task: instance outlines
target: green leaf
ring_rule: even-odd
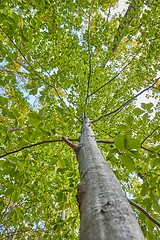
[[[141,147],[140,140],[139,139],[135,139],[131,137],[127,136],[125,138],[125,149],[129,150],[130,149],[139,149]]]
[[[36,95],[37,93],[37,89],[35,88],[29,91],[30,96],[31,95]]]
[[[149,110],[154,106],[152,102],[148,103],[141,103],[141,107],[144,109],[149,111]]]
[[[18,169],[20,172],[23,171],[23,170],[25,166],[24,164],[19,161],[17,161],[16,164],[18,168]]]
[[[130,127],[132,125],[134,120],[133,116],[130,115],[126,120],[127,123]]]
[[[4,132],[5,134],[7,131],[7,129],[5,125],[0,124],[0,130]]]
[[[38,125],[41,123],[41,120],[38,114],[36,113],[29,113],[28,115],[29,119],[28,122],[29,124]]]
[[[16,223],[16,215],[15,211],[12,215],[12,219],[14,226]]]
[[[16,118],[13,112],[5,108],[3,108],[2,113],[3,115],[9,117],[11,119],[16,119]]]
[[[127,155],[121,155],[120,158],[123,164],[129,171],[129,172],[133,172],[135,168],[134,160],[129,156]]]
[[[142,115],[144,112],[145,111],[140,108],[135,108],[133,112],[136,116]]]
[[[123,124],[120,124],[118,127],[119,130],[122,131],[126,131],[128,128],[128,126]]]
[[[143,118],[143,121],[148,122],[149,118],[149,117],[148,113],[145,113],[142,118]]]
[[[121,152],[125,151],[124,150],[124,145],[125,141],[124,143],[125,139],[125,136],[123,135],[119,135],[115,140],[115,142],[114,142],[117,149]]]
[[[13,191],[11,199],[13,202],[17,202],[20,198],[20,188],[17,188]]]
[[[8,99],[2,96],[0,96],[0,103],[4,105],[7,104],[8,100]]]
[[[13,192],[15,188],[12,186],[8,188],[5,192],[5,196],[11,195]]]

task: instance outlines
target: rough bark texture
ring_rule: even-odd
[[[80,213],[80,240],[132,240],[130,239],[140,240],[144,239],[143,234],[133,213],[130,206],[125,194],[121,188],[120,184],[104,158],[96,143],[93,132],[87,119],[88,118],[84,118],[83,125],[81,133],[80,141],[81,147],[77,153],[77,157],[79,164],[80,175],[81,181],[78,187],[78,193],[77,198],[79,203]]]

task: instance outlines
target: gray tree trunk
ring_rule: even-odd
[[[129,203],[116,177],[113,172],[110,168],[96,144],[95,138],[88,119],[84,117],[83,124],[81,132],[80,141],[81,146],[77,154],[77,159],[79,163],[80,179],[80,183],[78,187],[78,191],[77,198],[79,203],[80,213],[80,240],[140,240],[144,240],[144,236],[134,215],[131,208]]]

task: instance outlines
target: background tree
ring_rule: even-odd
[[[1,53],[1,81],[0,95],[1,109],[0,123],[1,137],[1,159],[0,163],[1,177],[1,231],[2,239],[65,239],[78,239],[79,223],[78,205],[75,197],[77,193],[77,185],[79,181],[78,165],[73,151],[62,140],[62,136],[75,140],[79,139],[83,111],[87,113],[92,122],[92,128],[99,142],[99,146],[125,191],[127,196],[143,207],[153,218],[158,220],[158,202],[160,194],[158,186],[159,180],[159,143],[160,133],[158,107],[159,87],[160,81],[158,77],[159,63],[159,18],[160,14],[159,1],[155,0],[145,1],[128,1],[120,13],[114,11],[117,5],[117,1],[86,1],[52,1],[46,0],[22,1],[18,0],[12,1],[1,1],[1,35],[0,39]],[[134,208],[135,214],[147,239],[158,239],[158,227],[141,212]],[[144,103],[144,96],[149,99]]]

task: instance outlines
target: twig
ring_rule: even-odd
[[[96,140],[97,143],[103,143],[110,144],[114,144],[114,141],[103,140],[99,139],[101,140]]]
[[[27,68],[27,66],[22,62],[17,59],[16,62],[22,67],[26,70],[28,71]]]
[[[145,147],[141,145],[141,147],[142,149],[154,154],[156,154],[160,156],[160,153],[154,151]]]
[[[110,6],[108,11],[107,18],[107,23],[109,20],[111,10],[111,6]]]
[[[33,144],[31,144],[27,146],[25,146],[16,150],[10,152],[6,152],[6,150],[3,149],[3,151],[5,151],[6,153],[0,156],[0,158],[2,158],[9,155],[22,151],[22,150],[37,146],[42,144],[49,143],[59,142],[63,142],[63,140],[62,139],[58,139],[56,140],[47,140]],[[78,139],[67,139],[70,141],[78,141]]]
[[[121,74],[132,62],[137,56],[142,48],[143,45],[142,45],[137,52],[133,57],[120,71],[108,81],[96,90],[89,95],[88,97],[90,97],[99,91],[111,82]]]
[[[0,147],[0,149],[6,153],[7,153],[5,149],[2,147]]]
[[[92,124],[94,124],[106,117],[113,114],[117,115],[116,114],[118,113],[130,103],[136,98],[146,91],[147,91],[153,87],[160,78],[160,76],[157,80],[156,78],[156,81],[151,85],[140,92],[128,100],[126,102],[116,109],[110,112],[103,115],[97,119],[92,122]]]
[[[153,133],[157,131],[160,127],[159,125],[157,128],[156,128],[146,137],[144,139],[141,143],[142,146],[143,144],[148,138],[152,136]]]
[[[7,130],[9,132],[17,131],[21,131],[25,129],[25,128],[29,128],[28,129],[32,127],[30,126],[22,126],[24,127],[19,126],[17,127],[8,127]]]
[[[79,122],[83,123],[83,122],[79,117],[74,114],[74,116]]]
[[[128,198],[129,203],[145,214],[148,218],[150,220],[159,227],[160,227],[160,222],[159,222],[155,219],[143,208],[139,205],[133,201],[129,199]]]
[[[93,124],[93,126],[102,132],[106,134],[111,138],[113,139],[113,135],[112,137],[111,134],[107,132],[105,132],[107,131],[98,126]]]

